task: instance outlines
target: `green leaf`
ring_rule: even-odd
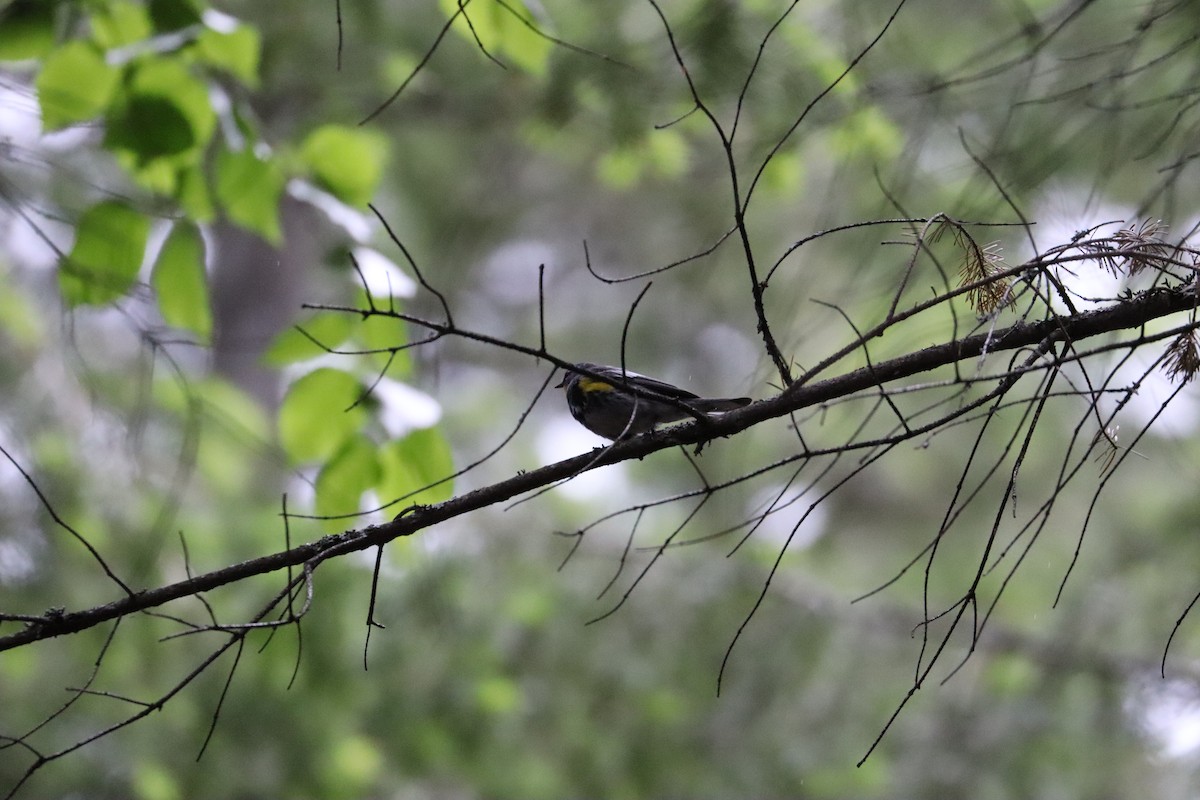
[[[231,221],[262,236],[271,243],[278,244],[281,238],[278,207],[286,178],[275,163],[260,161],[249,149],[239,152],[224,151],[217,158],[215,195]]]
[[[351,205],[362,206],[371,200],[378,186],[387,157],[387,141],[381,134],[337,125],[326,125],[317,129],[306,138],[301,149],[301,155],[317,182],[341,200]]]
[[[803,159],[794,151],[783,150],[776,153],[767,164],[763,170],[760,182],[764,188],[781,196],[797,196],[802,189],[805,175],[805,165]]]
[[[214,67],[229,73],[251,88],[257,88],[259,80],[259,68],[261,53],[261,37],[257,30],[249,26],[240,25],[228,33],[222,33],[209,28],[204,29],[197,40],[197,51],[201,60]]]
[[[10,358],[17,355],[20,350],[27,349],[31,352],[35,352],[46,345],[45,319],[39,306],[21,290],[19,281],[14,280],[11,271],[0,272],[0,328],[6,341],[5,349]]]
[[[178,800],[186,796],[178,780],[168,766],[147,760],[141,760],[133,770],[131,784],[136,797],[140,800]]]
[[[140,63],[130,80],[127,96],[115,106],[107,121],[106,147],[126,149],[134,154],[140,165],[157,158],[189,154],[197,159],[210,140],[217,124],[206,84],[191,74],[185,66],[174,60],[155,58]]]
[[[118,82],[118,72],[106,64],[101,53],[88,43],[78,41],[69,43],[49,54],[36,81],[36,86],[42,113],[43,128],[47,131],[60,129],[68,125],[93,119],[109,104]]]
[[[643,163],[640,154],[630,147],[619,147],[604,153],[597,163],[596,169],[598,178],[608,186],[618,189],[627,189],[639,182],[643,169]]]
[[[384,351],[393,348],[400,348],[408,342],[408,332],[404,324],[399,320],[385,316],[375,315],[361,321],[353,333],[353,339],[362,349],[381,351],[371,355],[371,362],[378,369],[387,368],[389,377],[398,378],[411,374],[412,366],[408,350],[398,349],[393,353]],[[396,300],[391,300],[391,308],[397,307]]]
[[[196,433],[196,464],[201,474],[218,492],[242,495],[260,476],[260,462],[254,456],[269,439],[271,426],[259,403],[231,384],[218,378],[192,379],[184,382],[172,375],[164,375],[154,383],[154,397],[162,408],[179,416],[180,423]]]
[[[207,341],[211,333],[212,322],[205,268],[205,246],[199,231],[194,224],[181,223],[176,225],[164,243],[156,262],[151,280],[163,318],[168,324],[194,332],[201,341]]]
[[[350,336],[356,324],[355,318],[344,312],[320,311],[277,335],[264,357],[267,363],[276,366],[282,366],[322,355],[346,341]]]
[[[106,147],[123,148],[135,153],[139,161],[148,161],[156,158],[178,154],[196,146],[197,141],[185,115],[177,104],[169,97],[150,95],[132,95],[121,106],[119,113],[109,119],[105,143]]]
[[[260,405],[255,399],[232,383],[218,378],[210,378],[199,383],[199,387],[203,390],[203,397],[209,408],[209,416],[220,422],[223,428],[229,435],[244,444],[249,440],[256,442],[266,440],[270,434],[270,421]],[[197,385],[194,380],[190,385]]]
[[[865,157],[875,161],[884,162],[894,159],[902,150],[904,138],[896,124],[875,106],[866,106],[846,115],[832,128],[828,139],[830,153],[836,153],[839,159],[858,158]]]
[[[321,368],[305,375],[293,383],[286,394],[279,412],[279,428],[281,444],[292,463],[312,462],[328,458],[365,424],[368,413],[360,401],[363,389],[358,379],[343,371],[331,368]]]
[[[485,714],[501,715],[515,712],[520,706],[524,695],[520,686],[510,677],[499,675],[492,675],[484,678],[475,685],[475,701]]]
[[[84,213],[77,227],[76,241],[66,261],[60,265],[59,275],[60,287],[65,300],[71,305],[107,303],[120,297],[133,285],[144,256],[150,221],[143,215],[124,204],[114,201],[106,201],[94,206]]]
[[[379,478],[380,468],[374,443],[361,434],[349,438],[319,472],[315,485],[316,494],[315,511],[319,516],[344,517],[359,511],[361,494],[373,487]],[[331,519],[323,521],[323,527],[330,531],[340,531],[348,527],[346,519]]]
[[[164,409],[184,417],[200,408],[205,416],[219,423],[220,429],[232,438],[244,443],[248,440],[265,440],[270,434],[270,425],[262,409],[255,400],[232,384],[219,378],[190,379],[184,383],[172,375],[165,376],[155,384],[155,399]]]
[[[192,0],[150,0],[148,7],[149,16],[155,30],[160,33],[172,32],[201,22],[201,16]]]
[[[329,787],[327,794],[334,797],[363,797],[371,794],[387,764],[388,756],[385,750],[373,739],[360,734],[341,736],[328,750],[328,771],[323,777],[323,783]]]
[[[686,138],[676,131],[670,130],[661,130],[648,137],[645,141],[647,159],[658,175],[670,178],[676,178],[682,176],[688,165],[690,152]]]
[[[449,444],[437,428],[427,428],[412,432],[402,439],[389,442],[380,448],[378,456],[382,471],[377,490],[382,503],[387,503],[403,498],[401,505],[438,503],[453,495],[453,482],[448,480],[435,487],[418,492],[425,487],[449,477],[453,472],[453,460]]]
[[[149,37],[152,32],[150,19],[143,5],[123,0],[109,0],[102,4],[94,4],[91,18],[94,40],[104,50],[113,49],[141,41]]]
[[[214,218],[215,214],[212,197],[209,190],[204,172],[198,164],[194,164],[185,167],[178,171],[175,195],[185,214],[197,222],[209,222]]]
[[[163,159],[143,160],[140,155],[129,150],[118,148],[111,150],[116,160],[131,176],[139,186],[153,193],[172,197],[178,190],[179,172],[169,161]]]
[[[459,0],[440,0],[440,6],[447,15],[455,15],[453,29],[477,47],[481,45],[488,52],[510,61],[528,72],[539,75],[544,74],[553,43],[534,29],[542,26],[521,0],[511,0],[505,3],[463,4],[461,14]]]
[[[20,60],[41,58],[49,54],[55,41],[54,28],[55,5],[44,0],[16,0],[0,12],[0,60]]]

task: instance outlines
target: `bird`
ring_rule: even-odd
[[[555,388],[564,388],[568,406],[573,417],[588,430],[611,441],[651,431],[660,424],[674,422],[706,414],[728,412],[752,403],[752,398],[705,398],[668,383],[617,367],[580,362],[567,370],[563,379]]]

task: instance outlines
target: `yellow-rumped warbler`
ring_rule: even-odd
[[[556,388],[564,388],[571,414],[579,423],[597,435],[614,440],[624,435],[631,436],[649,431],[660,424],[684,420],[693,416],[686,409],[702,414],[731,411],[751,403],[751,398],[710,399],[701,397],[675,386],[617,367],[581,362],[574,367],[599,375],[602,379],[570,369]]]

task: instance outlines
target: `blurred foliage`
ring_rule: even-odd
[[[55,508],[136,592],[381,518],[349,515],[382,502],[430,503],[593,446],[554,395],[531,406],[548,370],[530,359],[453,338],[411,353],[400,349],[420,334],[389,320],[313,310],[267,344],[266,362],[282,370],[281,406],[264,409],[209,367],[206,348],[221,331],[211,309],[220,224],[234,225],[281,249],[289,243],[283,201],[299,182],[321,197],[338,225],[372,200],[464,327],[535,346],[580,360],[617,361],[626,313],[646,280],[599,284],[585,268],[619,279],[711,248],[732,226],[730,164],[736,166],[761,271],[775,265],[766,306],[789,358],[810,365],[854,336],[833,301],[859,326],[884,316],[909,252],[901,226],[841,231],[784,255],[790,244],[825,227],[908,214],[1011,222],[1024,212],[1041,246],[1097,221],[1154,214],[1185,233],[1199,206],[1194,178],[1196,6],[1094,2],[1081,15],[1051,3],[908,3],[878,45],[801,120],[805,107],[844,72],[895,10],[892,2],[800,4],[760,47],[787,3],[684,0],[661,3],[697,91],[735,141],[727,154],[693,101],[653,7],[639,0],[468,3],[373,0],[334,4],[188,0],[11,1],[0,10],[0,78],[6,108],[41,116],[42,135],[0,142],[0,196],[7,243],[0,252],[0,442]],[[1193,440],[1170,430],[1138,442],[1145,459],[1106,486],[1062,597],[1090,494],[1065,494],[978,643],[963,636],[862,767],[855,767],[913,684],[925,587],[932,613],[957,595],[993,519],[962,519],[930,570],[911,568],[883,595],[848,603],[901,571],[933,537],[977,434],[963,425],[855,480],[810,517],[802,495],[739,548],[727,528],[783,490],[784,476],[725,492],[686,529],[691,546],[670,548],[616,613],[601,620],[690,510],[679,504],[597,519],[696,487],[693,467],[673,452],[610,468],[508,509],[491,509],[388,546],[363,670],[373,554],[322,565],[303,624],[251,637],[153,715],[42,768],[23,795],[115,797],[894,797],[1191,797],[1200,783],[1195,750],[1178,744],[1198,705],[1195,626],[1185,622],[1168,663],[1184,674],[1177,684],[1155,679],[1161,648],[1194,589]],[[245,582],[95,631],[0,654],[0,736],[22,736],[67,707],[25,743],[51,755],[155,702],[226,639],[216,631],[183,637],[174,619],[244,621],[283,583],[274,576]],[[705,392],[767,396],[773,377],[758,348],[742,252],[731,243],[656,278],[627,330],[630,366]],[[0,610],[26,614],[105,603],[122,594],[70,532],[56,525],[18,472],[7,467],[0,488]],[[310,300],[438,316],[435,298],[368,286],[343,258],[319,252],[326,279]],[[782,421],[709,446],[699,465],[711,483],[791,452]],[[812,448],[845,442],[858,409],[849,403],[798,420]],[[1055,481],[1061,443],[1046,434],[1023,464],[1015,500]],[[955,322],[946,315],[872,345],[875,360],[944,340]],[[0,752],[0,786],[9,788],[36,756],[6,739]],[[784,542],[792,541],[763,604],[721,667]],[[420,382],[446,416],[421,417],[401,381]],[[1071,430],[1084,409],[1055,404],[1041,430]],[[474,473],[421,490],[489,453],[516,429],[513,441]],[[1017,264],[1033,247],[1017,227],[997,234]],[[998,423],[982,444],[1002,453],[1013,433]],[[375,227],[363,240],[399,261],[394,245]],[[1004,528],[1002,544],[1019,553],[1033,535]],[[280,520],[282,492],[290,512],[332,518]],[[915,285],[938,283],[927,265]]]

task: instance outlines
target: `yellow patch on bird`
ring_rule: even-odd
[[[593,379],[586,376],[582,376],[579,381],[579,388],[586,392],[609,392],[614,391],[614,387],[610,384],[606,382]]]

